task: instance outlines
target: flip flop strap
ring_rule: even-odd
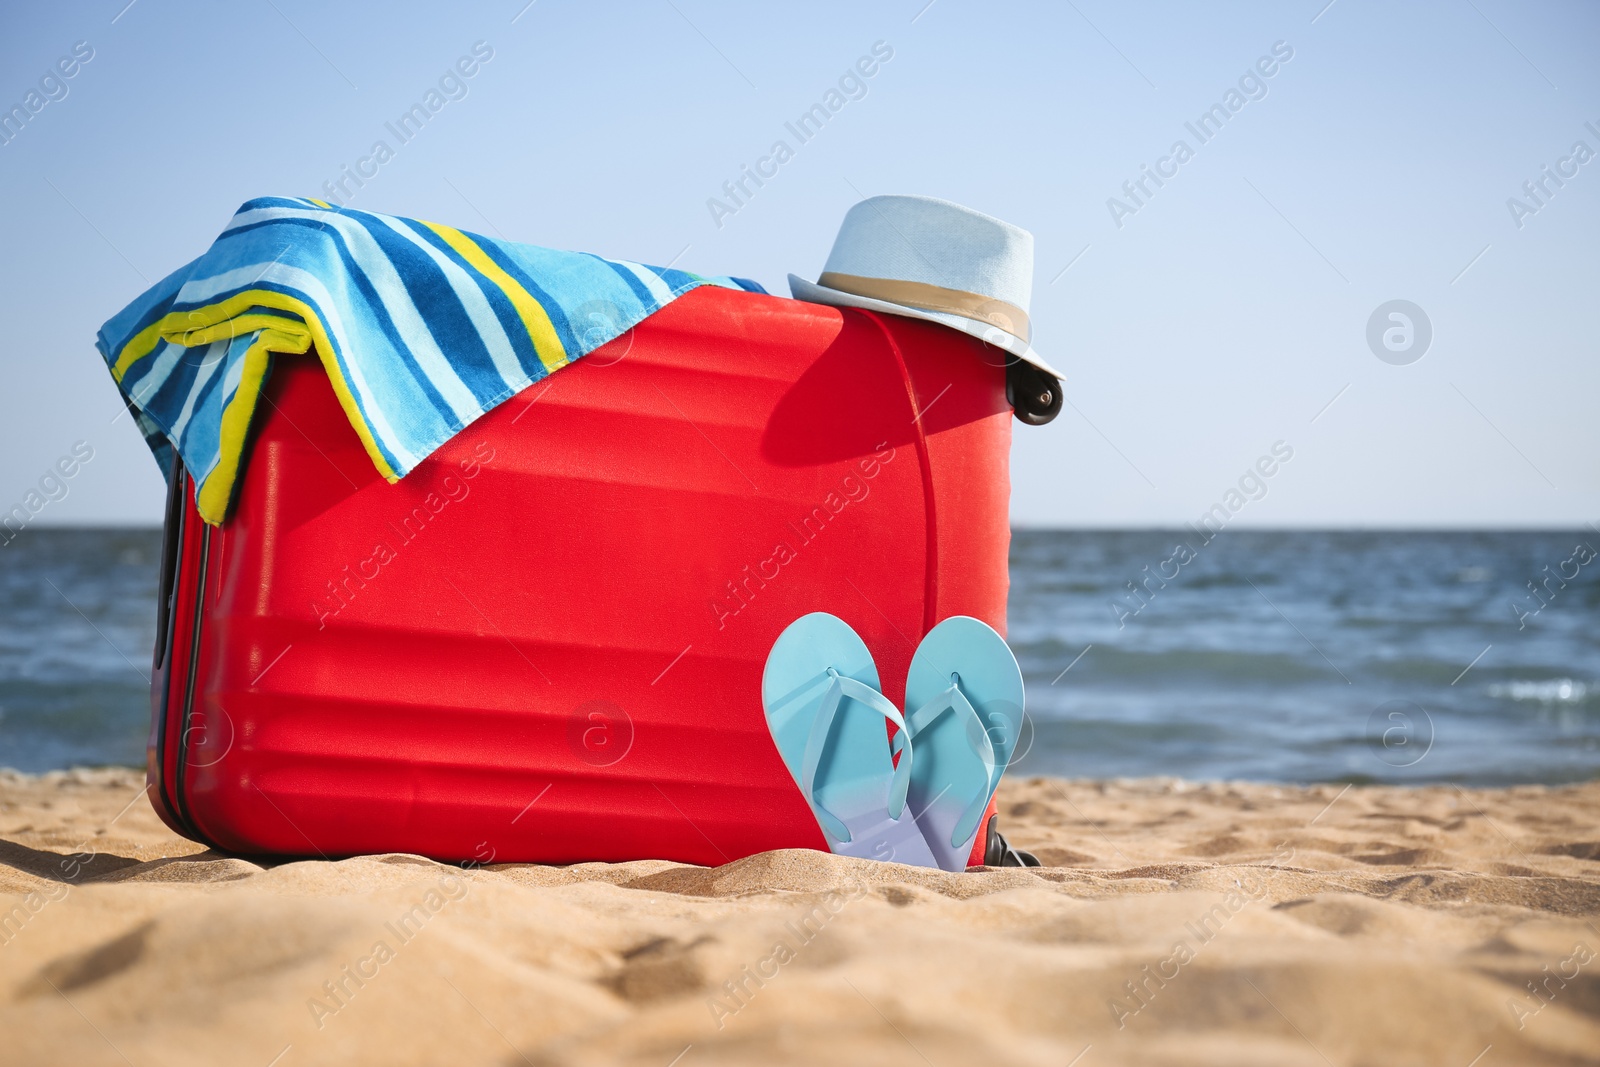
[[[985,769],[985,788],[970,800],[956,824],[950,843],[954,848],[972,836],[987,806],[997,780],[997,761],[993,742],[976,710],[954,680],[945,690],[906,717],[907,731],[913,740],[925,729],[947,712],[951,712],[971,731],[971,724],[976,724],[979,734],[985,740],[982,748],[976,752]]]
[[[838,711],[844,699],[848,698],[870,707],[899,728],[891,754],[900,755],[891,779],[888,800],[890,818],[899,819],[903,811],[910,780],[912,753],[910,737],[904,720],[895,706],[877,690],[829,668],[830,683],[811,725],[802,762],[801,788],[826,830],[842,843],[853,839],[844,823],[822,805],[815,794],[815,778],[827,740],[838,717]]]

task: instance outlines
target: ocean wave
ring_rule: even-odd
[[[1154,651],[1138,651],[1095,643],[1073,670],[1078,680],[1136,679],[1147,684],[1169,679],[1230,684],[1257,682],[1299,683],[1324,680],[1334,672],[1323,661],[1307,653],[1261,653],[1227,649],[1185,647]],[[1049,639],[1033,642],[1013,642],[1013,650],[1026,673],[1047,678],[1057,676],[1083,650]]]
[[[1544,704],[1561,703],[1584,703],[1594,690],[1593,684],[1566,678],[1537,680],[1514,680],[1508,683],[1491,685],[1488,691],[1491,696],[1505,698],[1521,702],[1535,702]]]

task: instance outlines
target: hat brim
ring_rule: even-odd
[[[856,295],[820,285],[789,273],[788,279],[793,297],[798,300],[827,305],[853,307],[926,320],[953,328],[1000,348],[1060,379],[1064,378],[1063,374],[1049,365],[1026,341],[995,326],[951,313],[927,310]]]

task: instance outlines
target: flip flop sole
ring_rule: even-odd
[[[937,865],[913,819],[904,813],[899,820],[889,818],[887,801],[893,766],[883,715],[846,697],[841,705],[820,757],[815,777],[815,801],[845,825],[851,836],[847,842],[834,836],[820,817],[818,823],[831,850],[838,854],[930,866]],[[803,761],[813,725],[830,684],[829,669],[879,691],[879,676],[869,650],[849,624],[829,613],[817,612],[802,617],[786,628],[773,645],[764,670],[762,692],[768,725],[777,749],[798,788],[803,788]]]
[[[979,619],[954,615],[935,626],[924,638],[913,657],[905,690],[908,716],[941,696],[956,676],[979,721],[946,712],[913,737],[914,756],[907,801],[940,868],[953,871],[964,870],[982,820],[958,841],[951,840],[962,818],[980,796],[985,808],[1014,750],[1023,719],[1024,701],[1023,679],[1015,658],[1001,635]],[[989,774],[980,755],[986,749],[992,754],[994,773]]]

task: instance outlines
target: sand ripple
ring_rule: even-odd
[[[1484,790],[1026,779],[1002,787],[1002,822],[1015,844],[1036,850],[1047,867],[947,873],[797,851],[767,853],[710,869],[659,861],[550,867],[503,864],[469,871],[408,855],[275,862],[217,855],[170,835],[140,797],[142,775],[109,769],[0,778],[0,1053],[4,1063],[499,1064],[1036,1064],[1572,1064],[1600,1062],[1600,784]]]

